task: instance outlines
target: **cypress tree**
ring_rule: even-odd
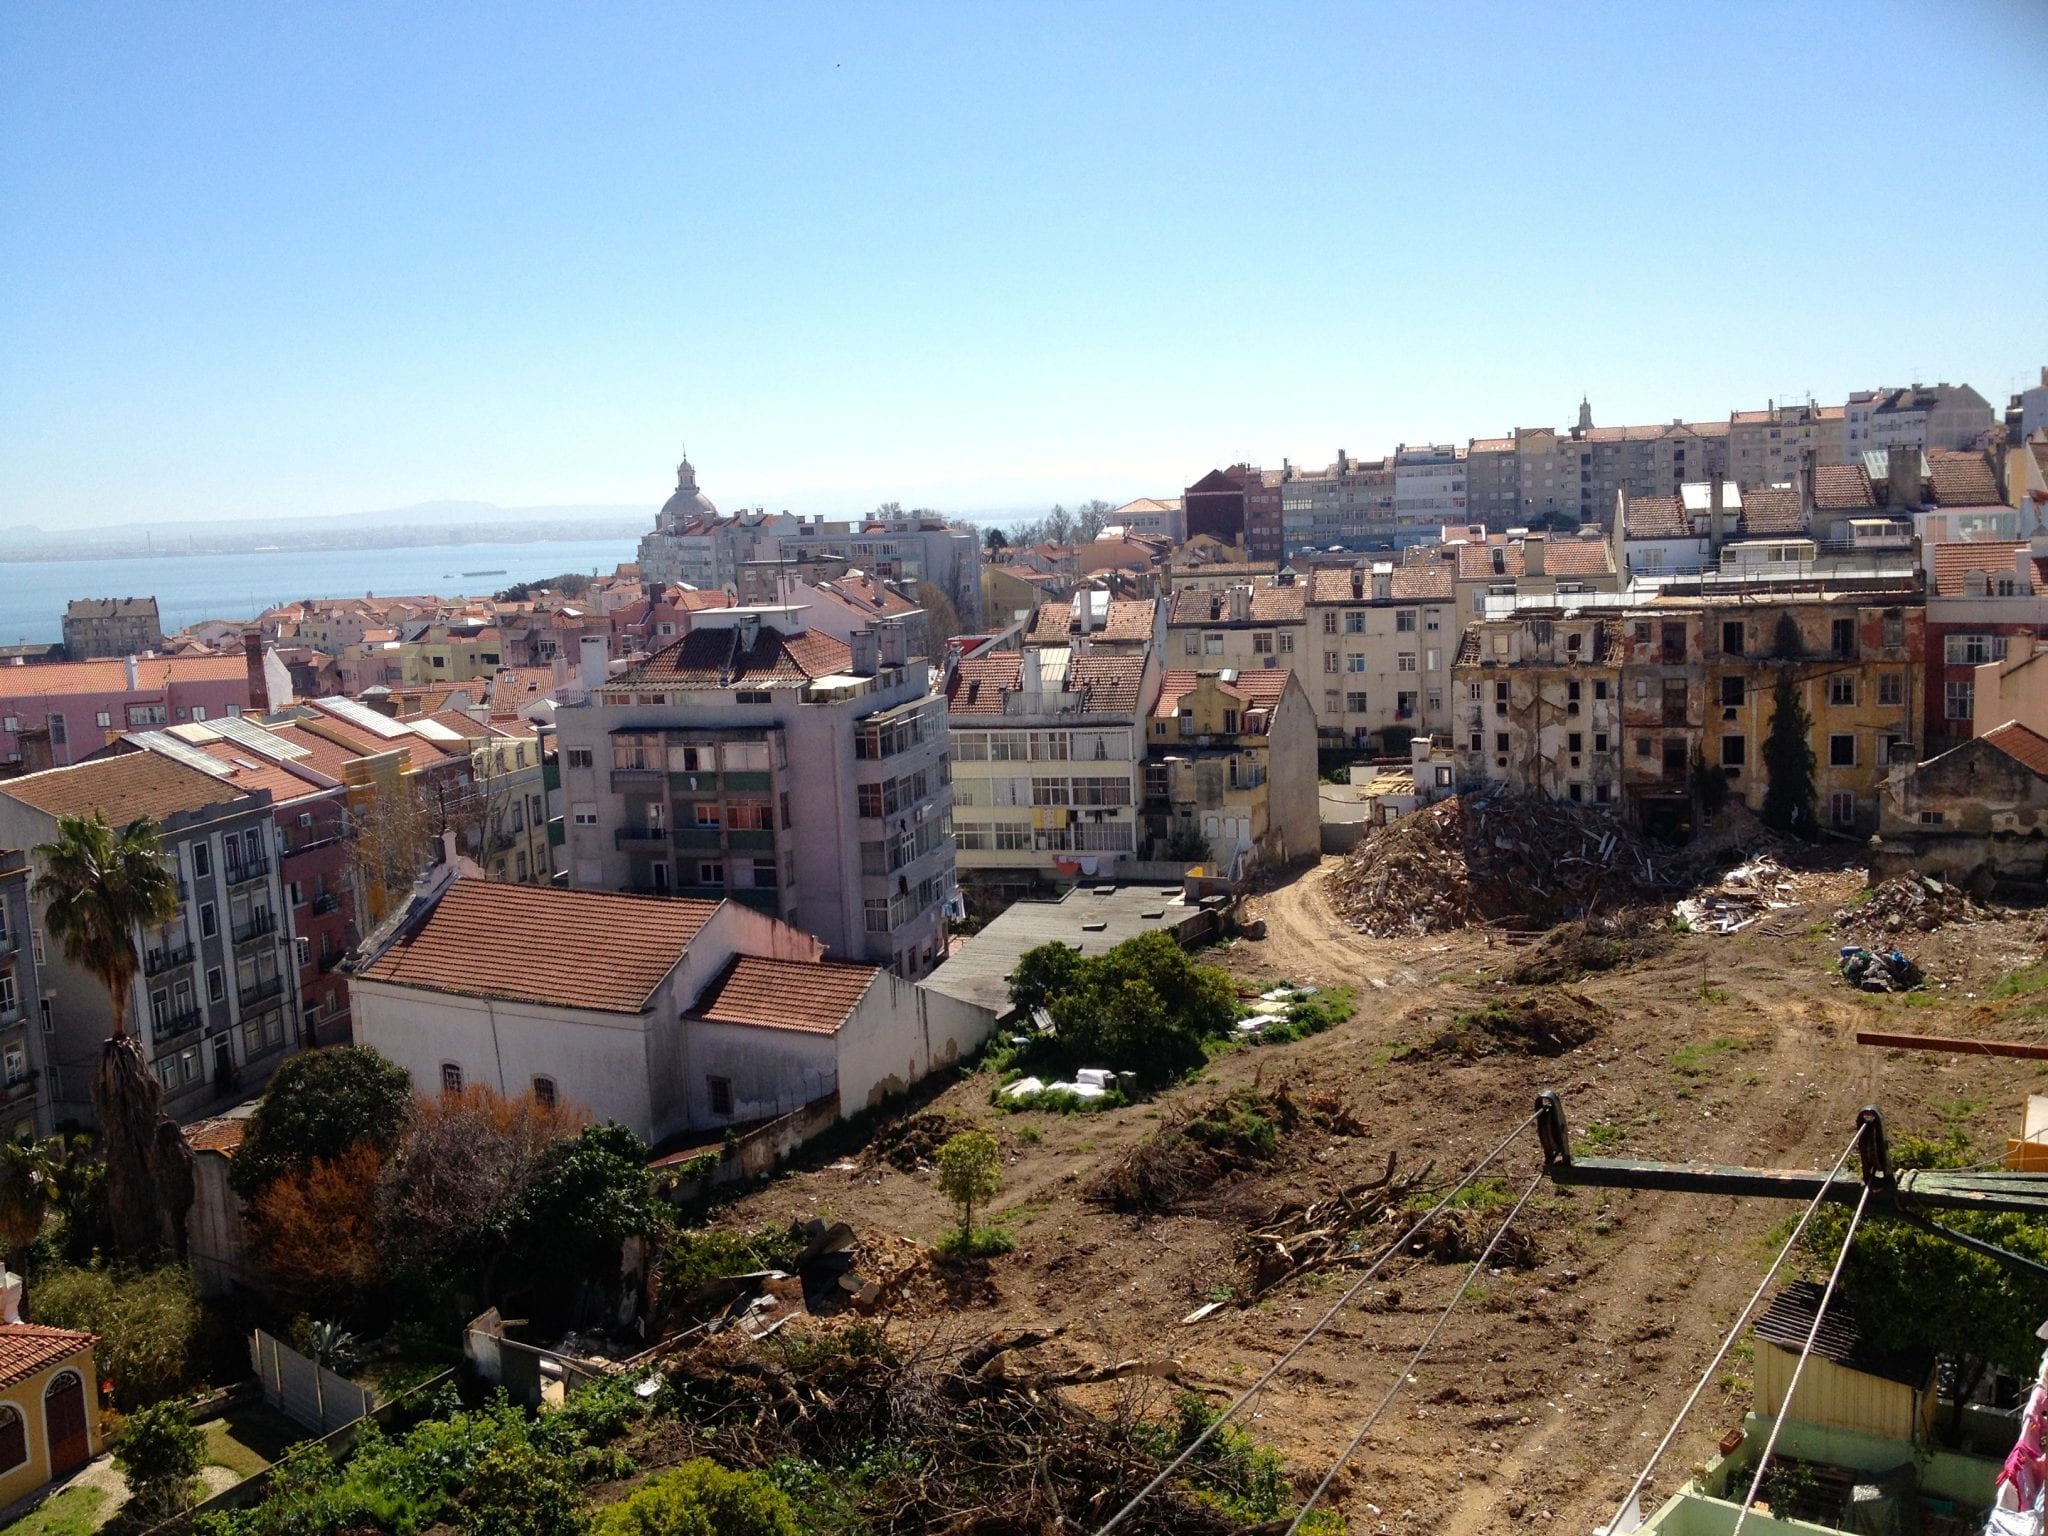
[[[1773,695],[1773,712],[1762,754],[1768,782],[1761,812],[1764,823],[1778,830],[1809,834],[1815,825],[1816,758],[1810,744],[1813,721],[1802,700],[1791,666],[1779,668]]]

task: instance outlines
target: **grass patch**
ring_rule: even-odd
[[[1019,1128],[1016,1134],[1019,1142],[1026,1145],[1036,1144],[1042,1140],[1042,1132],[1038,1127],[1029,1125]]]
[[[201,1426],[204,1437],[203,1458],[206,1464],[221,1466],[246,1479],[282,1457],[286,1450],[303,1437],[290,1424],[263,1409],[241,1408]]]
[[[1726,1038],[1718,1038],[1713,1040],[1690,1042],[1671,1053],[1670,1064],[1674,1069],[1688,1076],[1700,1077],[1724,1056],[1748,1050],[1747,1042]]]
[[[1110,1089],[1098,1097],[1085,1097],[1072,1091],[1048,1088],[1025,1094],[1009,1094],[999,1089],[992,1097],[992,1102],[1006,1113],[1041,1111],[1066,1115],[1095,1112],[1125,1107],[1132,1101],[1120,1088]]]
[[[1515,1199],[1503,1178],[1488,1176],[1475,1181],[1452,1197],[1445,1206],[1447,1211],[1470,1211],[1482,1214],[1511,1206]],[[1434,1208],[1441,1195],[1418,1193],[1410,1198],[1406,1207],[1409,1214],[1419,1216]]]
[[[1391,1041],[1374,1046],[1367,1054],[1367,1063],[1370,1068],[1383,1068],[1393,1062],[1401,1060],[1410,1055],[1414,1049],[1410,1044],[1400,1041]]]
[[[949,1232],[934,1245],[939,1253],[950,1258],[985,1259],[1009,1253],[1015,1248],[1016,1240],[1011,1233],[995,1224],[976,1227],[972,1232],[963,1232],[956,1228]]]
[[[1916,991],[1903,994],[1903,1005],[1909,1008],[1924,1008],[1938,1006],[1948,1001],[1947,995],[1929,991]]]
[[[1931,1105],[1938,1117],[1946,1124],[1957,1125],[1974,1119],[1988,1107],[1989,1101],[1985,1099],[1960,1096],[1954,1099],[1933,1101]]]
[[[89,1487],[71,1487],[46,1500],[35,1509],[4,1529],[0,1536],[89,1536],[94,1529],[98,1512],[108,1496],[103,1489]]]
[[[1703,983],[1698,992],[1699,999],[1704,1003],[1715,1006],[1726,1005],[1730,999],[1730,994],[1725,988]]]
[[[2048,960],[2014,970],[2001,977],[1988,989],[1986,996],[1994,1001],[2028,995],[2048,988]]]
[[[1626,1132],[1619,1126],[1597,1123],[1585,1125],[1579,1134],[1586,1151],[1599,1152],[1618,1146],[1625,1138]]]

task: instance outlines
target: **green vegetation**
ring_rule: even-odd
[[[1580,1135],[1585,1150],[1590,1153],[1604,1152],[1620,1145],[1626,1137],[1626,1131],[1620,1126],[1592,1123],[1582,1128]]]
[[[1810,834],[1815,826],[1816,758],[1810,743],[1814,726],[1791,667],[1780,667],[1773,693],[1772,716],[1762,751],[1767,786],[1761,810],[1761,819],[1775,830]],[[1789,611],[1781,617],[1777,639],[1781,654],[1797,654],[1800,641]]]
[[[235,1410],[200,1427],[204,1436],[203,1464],[223,1467],[244,1479],[253,1475],[280,1457],[303,1436],[293,1426],[260,1407]]]
[[[1067,1089],[1048,1088],[1021,1094],[998,1091],[993,1102],[1006,1113],[1041,1111],[1066,1115],[1093,1112],[1127,1107],[1132,1101],[1120,1088],[1112,1088],[1095,1097],[1088,1097]]]
[[[118,1403],[130,1410],[174,1396],[191,1383],[204,1318],[188,1271],[180,1264],[148,1270],[52,1265],[38,1273],[31,1303],[34,1322],[98,1334],[95,1359],[101,1373],[114,1381]]]
[[[90,1536],[98,1524],[98,1513],[108,1496],[104,1489],[76,1484],[55,1495],[6,1528],[6,1536]]]
[[[1503,1178],[1488,1176],[1478,1179],[1450,1198],[1446,1206],[1449,1211],[1470,1211],[1482,1214],[1511,1206],[1515,1200]],[[1417,1193],[1409,1199],[1406,1209],[1413,1215],[1420,1215],[1432,1209],[1442,1197],[1434,1193]]]
[[[1260,1446],[1233,1421],[1216,1432],[1191,1459],[1185,1473],[1199,1500],[1238,1520],[1255,1524],[1284,1521],[1294,1510],[1292,1487],[1279,1456],[1269,1448]],[[1140,1424],[1136,1438],[1155,1456],[1164,1461],[1183,1452],[1214,1423],[1220,1412],[1194,1393],[1182,1393],[1177,1401],[1175,1420],[1168,1424]],[[1340,1536],[1345,1527],[1339,1518],[1318,1509],[1303,1522],[1302,1530],[1318,1536]]]
[[[937,1160],[937,1181],[939,1189],[959,1210],[960,1223],[956,1238],[956,1249],[970,1249],[977,1243],[975,1209],[993,1199],[1001,1187],[1001,1150],[994,1137],[980,1130],[958,1132],[939,1148]]]
[[[1252,1037],[1255,1043],[1263,1045],[1289,1043],[1324,1031],[1351,1018],[1355,1011],[1353,990],[1346,985],[1305,996],[1299,994],[1288,1004],[1284,1019]]]
[[[205,1438],[181,1403],[162,1403],[140,1409],[127,1418],[113,1452],[113,1460],[126,1481],[135,1518],[152,1525],[190,1507],[203,1458]]]
[[[1001,1064],[1053,1073],[1097,1066],[1129,1074],[1150,1088],[1180,1079],[1204,1064],[1204,1042],[1228,1035],[1238,1015],[1233,984],[1222,970],[1197,965],[1168,934],[1151,932],[1120,944],[1099,956],[1083,957],[1067,945],[1047,944],[1025,953],[1012,977],[1012,1001],[1023,1010],[1045,1007],[1054,1021],[1055,1034],[1034,1040],[1025,1051],[1003,1057]]]
[[[366,1142],[387,1156],[395,1149],[412,1119],[414,1101],[409,1074],[373,1051],[349,1045],[296,1054],[280,1066],[271,1080],[231,1164],[230,1180],[244,1199],[253,1199],[265,1185],[287,1171],[308,1169],[316,1160],[334,1160]]]
[[[1730,1001],[1730,993],[1724,988],[1702,982],[1698,992],[1699,999],[1704,1003],[1713,1006],[1724,1006]]]
[[[1690,1077],[1699,1077],[1726,1055],[1747,1050],[1749,1046],[1744,1041],[1728,1038],[1717,1038],[1711,1040],[1691,1042],[1680,1047],[1671,1054],[1670,1063],[1675,1070]]]
[[[622,1502],[604,1511],[595,1522],[592,1536],[804,1536],[791,1501],[766,1475],[732,1472],[699,1457],[651,1481]]]
[[[1283,1128],[1268,1114],[1272,1102],[1257,1090],[1245,1087],[1204,1108],[1180,1127],[1181,1133],[1208,1150],[1260,1162],[1270,1160],[1278,1150]]]
[[[1986,992],[1988,999],[1999,1000],[2030,995],[2048,987],[2048,959],[2019,968],[2000,977]]]

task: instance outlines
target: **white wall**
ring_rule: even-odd
[[[763,1120],[790,1113],[814,1099],[834,1092],[839,1080],[833,1036],[795,1029],[782,1029],[690,1019],[682,1022],[691,1072],[670,1135],[692,1125],[715,1128],[721,1124]],[[733,1114],[723,1117],[712,1114],[709,1097],[709,1078],[722,1077],[731,1084]]]

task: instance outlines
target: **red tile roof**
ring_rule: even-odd
[[[1067,674],[1069,686],[1085,694],[1083,709],[1092,714],[1133,714],[1138,708],[1145,667],[1144,656],[1121,654],[1071,658]],[[1019,687],[1023,660],[1020,652],[988,652],[961,660],[954,670],[948,685],[948,708],[951,715],[1003,715],[1005,691]]]
[[[1926,456],[1929,479],[1928,499],[1938,506],[1994,506],[2003,503],[1993,466],[1984,454],[1960,451],[1929,450]]]
[[[0,696],[15,697],[85,693],[128,693],[125,659],[106,659],[80,662],[43,663],[31,668],[10,668],[0,675]],[[170,685],[247,679],[246,659],[238,648],[232,654],[217,656],[154,657],[137,659],[138,694],[162,693]]]
[[[798,686],[826,676],[848,673],[853,661],[848,645],[822,632],[808,630],[785,636],[781,631],[763,624],[750,647],[741,645],[742,631],[732,627],[700,628],[599,689],[608,694],[666,688],[700,691]]]
[[[719,904],[458,878],[424,917],[403,933],[360,974],[366,980],[433,991],[608,1012],[640,1013]]]
[[[735,957],[689,1012],[707,1021],[826,1034],[835,1034],[881,973],[880,967],[827,961],[795,962],[746,956]]]
[[[919,605],[872,576],[850,573],[823,583],[822,588],[873,614],[884,616],[908,614],[919,611]]]
[[[1742,505],[1737,526],[1738,532],[1745,535],[1774,536],[1795,535],[1807,532],[1807,521],[1799,493],[1789,488],[1765,486],[1742,491]]]
[[[1108,641],[1148,640],[1154,631],[1155,599],[1113,599],[1108,603],[1103,628],[1090,632],[1093,639]],[[1029,633],[1029,640],[1042,644],[1063,644],[1075,632],[1071,599],[1042,604],[1035,612]]]
[[[96,1336],[89,1333],[30,1324],[0,1324],[0,1387],[12,1386],[76,1355],[96,1342]]]
[[[1172,669],[1163,675],[1160,695],[1154,709],[1155,717],[1172,717],[1177,713],[1181,700],[1189,693],[1196,690],[1204,675],[1216,678],[1218,690],[1242,701],[1247,709],[1274,709],[1292,677],[1291,670],[1284,668],[1241,671],[1231,682],[1223,682],[1217,673],[1188,669]],[[1269,731],[1272,723],[1269,717],[1265,725]]]
[[[1391,597],[1382,601],[1401,603],[1451,599],[1453,592],[1451,561],[1440,558],[1393,565]],[[1372,572],[1368,566],[1321,566],[1310,570],[1308,602],[1314,604],[1373,602]],[[1358,573],[1360,596],[1354,596],[1353,573]]]
[[[0,793],[55,817],[70,815],[89,816],[95,808],[105,811],[106,819],[117,828],[143,816],[162,821],[176,815],[247,802],[248,795],[206,772],[152,752],[136,752],[30,775],[0,784]]]
[[[1875,508],[1877,503],[1867,470],[1860,463],[1848,465],[1817,465],[1814,472],[1815,502],[1817,507],[1833,510]]]
[[[1604,539],[1583,539],[1575,537],[1553,537],[1545,540],[1544,565],[1546,576],[1577,577],[1611,574],[1614,569],[1610,548]],[[1458,544],[1457,572],[1459,580],[1484,580],[1507,576],[1519,578],[1526,574],[1523,542],[1495,538],[1483,543]],[[1503,553],[1504,572],[1495,571],[1493,557],[1496,551]]]
[[[2040,776],[2048,778],[2048,738],[2015,721],[2004,724],[1984,734],[1982,739]]]
[[[243,1116],[225,1116],[198,1122],[186,1127],[186,1139],[194,1152],[210,1152],[231,1155],[238,1149],[245,1137],[250,1120]]]
[[[1937,544],[1933,554],[1934,596],[1957,597],[1966,595],[1966,576],[1973,571],[1983,572],[1990,583],[2016,572],[2016,556],[2029,547],[2025,541],[1986,541]],[[2040,571],[2048,562],[2036,561],[2036,588],[2048,587]]]
[[[1625,537],[1645,539],[1687,538],[1693,535],[1681,498],[1676,496],[1631,496],[1626,500]]]
[[[1231,618],[1230,591],[1183,588],[1173,599],[1169,617],[1169,625],[1225,625],[1235,622],[1264,625],[1302,622],[1304,617],[1304,593],[1299,585],[1283,586],[1253,586],[1248,617],[1240,622]]]

